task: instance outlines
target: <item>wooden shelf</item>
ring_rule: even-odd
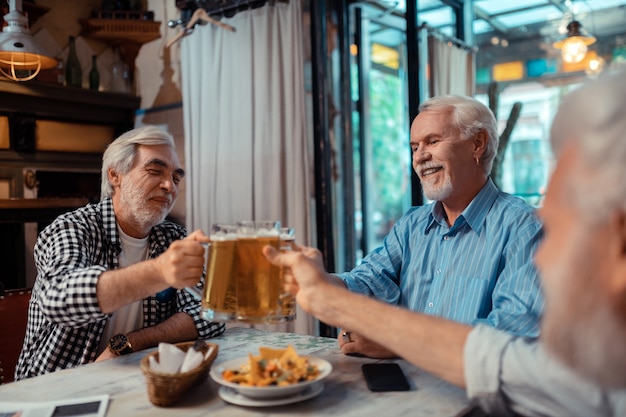
[[[81,21],[84,36],[102,40],[112,44],[129,42],[143,44],[160,38],[160,28],[161,22],[157,22],[145,20],[127,19],[85,19]]]
[[[148,20],[130,19],[108,19],[97,18],[93,19],[84,19],[80,21],[82,26],[82,32],[84,36],[104,41],[113,46],[118,46],[122,57],[129,69],[132,81],[134,78],[135,60],[142,45],[157,39],[161,37],[160,32],[160,28],[161,22],[157,22]]]
[[[15,113],[24,113],[31,114],[38,118],[102,124],[107,125],[118,126],[123,129],[133,124],[135,111],[140,107],[140,97],[121,93],[101,92],[64,86],[55,84],[33,81],[26,83],[18,83],[8,80],[0,80],[0,113],[8,114]]]
[[[15,210],[40,209],[56,209],[60,208],[65,209],[72,208],[70,209],[81,207],[87,204],[89,201],[84,198],[44,198],[30,199],[20,198],[18,199],[0,199],[0,210],[12,209]]]
[[[60,215],[66,212],[86,205],[89,201],[83,198],[52,198],[48,199],[0,199],[0,223],[31,222],[39,222],[43,221],[48,222]]]

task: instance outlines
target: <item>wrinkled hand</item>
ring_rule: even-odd
[[[327,285],[331,285],[328,280],[328,275],[324,269],[322,253],[315,248],[304,246],[295,246],[293,250],[289,251],[281,252],[270,246],[266,246],[263,250],[264,255],[273,264],[283,268],[284,284],[284,289],[292,294],[296,295],[296,302],[307,312],[312,312],[312,298],[321,286]]]
[[[343,333],[342,331],[338,336],[338,343],[343,354],[350,355],[361,355],[373,358],[383,359],[386,358],[394,358],[398,356],[394,353],[382,346],[353,332],[348,332],[350,341],[344,340]]]
[[[168,286],[179,289],[196,285],[201,279],[205,258],[205,250],[201,242],[209,242],[209,238],[200,230],[196,230],[185,239],[174,241],[165,252],[156,259],[158,269]]]

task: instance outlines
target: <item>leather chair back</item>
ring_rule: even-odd
[[[25,335],[27,322],[29,301],[31,296],[31,289],[18,289],[16,290],[6,290],[0,297],[0,384],[11,382],[14,380],[14,373],[18,358],[21,351]]]

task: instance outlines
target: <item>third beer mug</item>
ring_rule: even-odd
[[[210,235],[211,242],[209,248],[202,304],[204,318],[211,321],[240,321],[254,323],[280,323],[295,319],[295,304],[293,297],[283,292],[282,274],[280,268],[268,263],[262,252],[263,246],[270,245],[279,250],[285,249],[281,235],[280,222],[267,221],[269,222],[241,222],[235,225],[217,224],[213,226]]]

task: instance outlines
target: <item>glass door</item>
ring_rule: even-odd
[[[407,93],[405,20],[404,15],[397,15],[367,6],[356,6],[351,9],[353,26],[351,53],[352,96],[354,101],[353,122],[354,129],[353,150],[355,194],[356,264],[371,250],[381,245],[383,239],[398,218],[407,211],[411,203],[411,160],[409,146],[408,98]]]

